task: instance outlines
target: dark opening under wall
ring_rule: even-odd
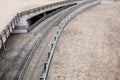
[[[43,12],[42,14],[40,14],[29,19],[28,20],[30,26],[36,22],[37,21],[44,16]]]
[[[72,4],[69,5],[65,6],[64,6],[51,10],[37,15],[27,20],[29,24],[30,28],[29,26],[29,30],[33,29],[35,27],[39,24],[41,23],[39,22],[41,22],[55,14],[65,9],[74,5],[76,5],[76,3]]]

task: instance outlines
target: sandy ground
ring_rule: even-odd
[[[50,69],[48,77],[48,80],[120,80],[120,35],[120,3],[109,3],[107,4],[103,4],[89,10],[79,15],[75,18],[67,25],[62,34],[57,45],[55,52]]]
[[[0,0],[0,20],[1,18],[0,23],[0,32],[5,28],[3,27],[7,27],[6,26],[15,15],[17,13],[22,11],[27,10],[38,7],[44,5],[56,2],[60,1],[64,1],[62,0]]]

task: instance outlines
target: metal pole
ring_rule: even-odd
[[[44,21],[46,18],[46,13],[44,13]]]

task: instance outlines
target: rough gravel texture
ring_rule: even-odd
[[[79,15],[75,18],[67,25],[62,34],[57,45],[55,52],[50,69],[48,77],[48,80],[120,80],[120,2],[115,2],[117,3],[103,3],[103,4],[89,10]]]

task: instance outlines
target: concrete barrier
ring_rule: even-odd
[[[27,30],[29,26],[29,25],[26,19],[20,18],[20,19],[13,30],[12,33],[27,33],[28,31]]]

